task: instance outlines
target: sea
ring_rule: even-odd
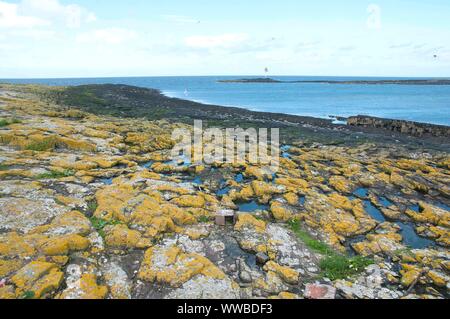
[[[122,84],[159,89],[165,95],[199,102],[208,104],[239,107],[255,111],[271,112],[325,118],[347,117],[357,115],[367,115],[385,118],[406,120],[450,126],[450,86],[413,85],[383,84],[378,85],[358,84],[296,83],[220,83],[219,81],[254,77],[253,76],[235,76],[153,77],[80,78],[36,79],[0,79],[0,83],[25,83],[64,86],[91,84]],[[366,80],[398,80],[403,78],[342,77],[270,76],[273,79],[283,81],[343,81]]]

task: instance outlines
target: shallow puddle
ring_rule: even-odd
[[[112,185],[113,183],[113,178],[101,178],[103,179],[98,180],[102,183],[106,185]]]
[[[358,188],[353,194],[358,197],[363,198],[367,198],[368,196],[368,189],[366,188]]]
[[[415,212],[420,213],[421,211],[420,206],[417,204],[411,206],[408,208]]]
[[[437,245],[433,241],[422,237],[417,234],[413,225],[401,222],[395,222],[401,229],[401,234],[403,238],[403,244],[414,249],[420,249],[425,248]],[[376,220],[381,223],[386,222],[386,219],[380,210],[373,205],[370,201],[366,200],[364,202],[364,207],[367,213]]]
[[[217,191],[216,195],[219,196],[223,196],[228,194],[231,190],[231,188],[229,187],[224,187]]]
[[[298,202],[300,205],[304,206],[304,205],[306,201],[306,196],[300,196]]]
[[[379,197],[379,201],[383,207],[387,208],[393,205],[394,204],[387,199],[388,198],[383,197]]]
[[[287,145],[281,147],[281,156],[284,158],[289,158],[287,159],[291,158],[291,153],[290,155],[289,151],[291,148],[291,146]]]
[[[140,166],[147,169],[151,167],[154,163],[154,161],[151,161],[147,162],[140,164]]]
[[[191,164],[191,159],[184,155],[182,155],[180,156],[175,158],[171,160],[164,163],[165,164],[166,164],[177,167],[189,167]]]
[[[196,177],[192,182],[194,184],[198,185],[202,185],[203,183],[202,179],[200,177]]]
[[[239,209],[239,211],[248,213],[263,210],[268,210],[269,208],[269,206],[267,205],[263,205],[259,204],[255,201],[250,201],[252,202],[242,203],[238,203],[237,205]]]
[[[386,219],[380,210],[373,205],[369,200],[365,200],[364,203],[364,207],[366,212],[373,218],[379,222],[383,223],[384,221],[385,223]]]
[[[416,232],[413,226],[413,225],[408,224],[400,222],[396,222],[397,225],[401,227],[401,234],[403,238],[403,244],[404,244],[414,249],[421,249],[436,246],[436,245],[433,241],[426,238],[420,237]]]

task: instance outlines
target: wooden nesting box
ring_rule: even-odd
[[[228,224],[234,225],[236,223],[237,219],[237,217],[235,211],[231,210],[221,210],[216,213],[215,222],[216,224],[221,226],[225,226]]]

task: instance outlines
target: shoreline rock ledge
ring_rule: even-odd
[[[350,126],[358,126],[368,128],[374,128],[387,130],[395,132],[409,135],[417,137],[431,136],[438,137],[450,137],[450,127],[448,126],[423,123],[402,120],[386,119],[368,116],[357,115],[359,116],[348,117],[347,124]]]

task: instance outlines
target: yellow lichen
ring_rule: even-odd
[[[287,283],[295,285],[298,284],[299,280],[299,273],[293,269],[288,267],[282,266],[278,264],[273,261],[270,261],[265,264],[264,269],[267,272],[271,271],[275,273]]]
[[[238,231],[242,231],[248,228],[251,228],[255,230],[260,233],[264,233],[266,229],[266,224],[264,221],[256,219],[255,217],[249,214],[239,214],[237,222],[234,228]]]

